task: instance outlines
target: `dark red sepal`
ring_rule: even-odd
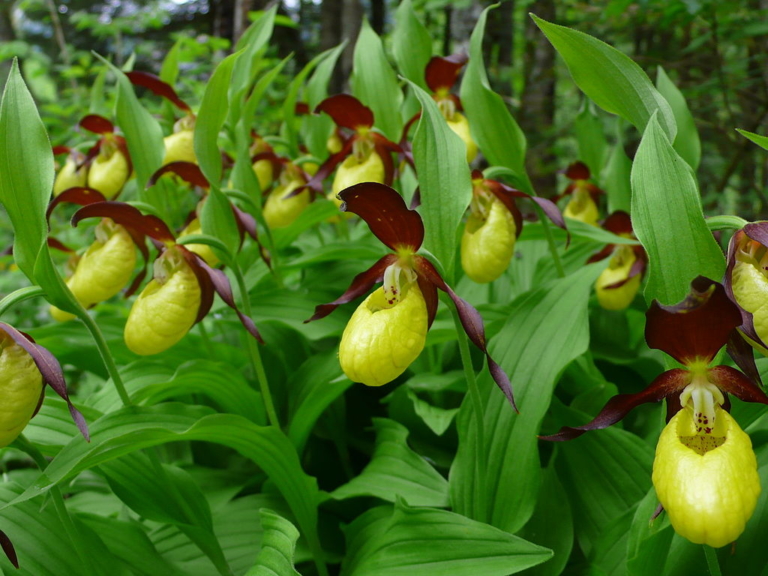
[[[294,109],[295,114],[300,116],[303,115],[309,115],[310,111],[309,105],[305,102],[297,102],[295,105],[295,111]]]
[[[326,304],[318,305],[312,317],[305,321],[306,323],[323,318],[335,310],[338,306],[349,302],[361,296],[367,292],[377,283],[382,282],[384,272],[389,265],[394,264],[398,258],[395,254],[387,254],[381,258],[369,268],[356,276],[352,281],[349,288],[338,298],[332,302]]]
[[[751,379],[762,387],[761,377],[755,361],[753,348],[744,338],[739,329],[732,331],[728,341],[726,351],[740,369]]]
[[[468,59],[467,54],[456,54],[446,57],[433,57],[426,66],[425,73],[425,82],[432,92],[437,92],[440,88],[447,89],[452,88],[458,78],[459,73],[461,69],[466,63]]]
[[[102,135],[103,134],[114,133],[114,126],[111,121],[99,115],[93,114],[88,114],[79,122],[79,126],[93,133]]]
[[[343,162],[346,157],[351,153],[354,141],[354,137],[346,140],[341,150],[327,158],[320,166],[315,174],[308,182],[307,187],[317,194],[323,193],[323,183],[327,177],[331,174],[336,167]]]
[[[46,212],[46,219],[49,219],[51,214],[55,207],[62,203],[71,203],[83,206],[99,202],[105,202],[106,199],[102,193],[95,189],[87,187],[72,187],[64,191],[56,197],[50,202]]]
[[[746,224],[743,229],[744,233],[750,238],[758,242],[764,246],[768,247],[768,221],[762,221],[758,222],[754,222]]]
[[[35,343],[30,336],[19,331],[6,323],[0,322],[0,330],[4,331],[31,356],[42,376],[43,382],[51,387],[67,404],[70,413],[78,429],[86,440],[90,441],[88,427],[82,414],[74,406],[69,398],[61,366],[54,356],[45,348]]]
[[[259,343],[265,344],[255,325],[252,319],[240,311],[235,302],[230,283],[228,278],[224,272],[218,269],[212,268],[205,263],[203,259],[198,256],[198,262],[200,266],[208,275],[215,291],[228,306],[234,310],[243,325],[246,329]],[[248,298],[248,294],[243,294],[241,298]]]
[[[462,325],[467,335],[474,345],[484,353],[487,360],[490,373],[497,385],[502,391],[514,409],[518,411],[509,379],[506,373],[492,358],[487,350],[485,334],[482,318],[476,309],[470,304],[461,298],[448,286],[432,263],[424,257],[418,255],[414,257],[415,267],[417,274],[448,294],[455,305]]]
[[[563,426],[557,434],[546,436],[539,436],[540,439],[550,441],[564,441],[574,439],[588,431],[607,428],[621,420],[633,409],[642,404],[653,402],[658,402],[687,386],[692,379],[689,371],[681,369],[672,369],[658,376],[650,385],[640,392],[632,394],[619,394],[611,398],[596,417],[585,425],[574,427]],[[673,408],[679,409],[679,401]]]
[[[438,304],[438,300],[437,289],[435,285],[424,277],[418,276],[417,281],[422,294],[424,298],[428,314],[428,328],[431,327],[436,315]]]
[[[486,180],[485,182],[491,190],[500,200],[504,201],[504,195],[519,198],[526,198],[536,203],[542,209],[545,214],[554,224],[562,229],[567,230],[564,218],[560,210],[555,203],[548,199],[541,197],[530,195],[502,183],[491,180]],[[520,232],[521,226],[518,229],[518,237]]]
[[[352,186],[340,192],[338,196],[343,202],[340,210],[351,212],[361,217],[368,225],[375,236],[391,249],[396,251],[400,248],[410,249],[415,252],[420,248],[424,238],[424,226],[419,213],[408,209],[402,196],[396,191],[390,187],[379,183],[367,182]]]
[[[72,216],[72,225],[76,227],[83,219],[94,217],[109,217],[116,223],[140,232],[145,235],[161,242],[173,242],[175,237],[166,224],[159,217],[152,215],[144,215],[136,207],[120,202],[108,201],[91,204],[80,209]]]
[[[0,530],[0,546],[8,559],[16,569],[19,569],[19,564],[17,555],[14,547],[9,537],[4,532]]]
[[[602,227],[616,235],[627,234],[633,234],[633,229],[630,216],[628,213],[619,210],[614,212],[607,217],[603,223]]]
[[[337,126],[347,128],[354,131],[361,127],[369,128],[374,125],[374,115],[371,109],[365,106],[356,97],[346,94],[338,94],[327,98],[320,103],[315,109],[315,113],[325,112],[331,117]]]
[[[68,146],[64,145],[60,145],[58,146],[53,146],[52,151],[54,156],[62,154],[69,153],[72,149]]]
[[[723,365],[711,367],[708,371],[708,379],[723,391],[733,395],[743,401],[768,404],[768,397],[762,389],[751,379],[741,372],[731,367]]]
[[[645,337],[649,347],[662,350],[684,365],[696,360],[710,362],[721,348],[727,343],[731,331],[742,323],[742,318],[738,308],[728,297],[724,287],[719,283],[700,275],[691,282],[691,292],[682,302],[671,306],[665,306],[654,300],[646,313],[647,320],[645,332]]]
[[[564,172],[564,175],[568,178],[572,180],[588,180],[591,176],[590,171],[586,164],[580,161],[576,161],[567,167]]]
[[[200,322],[209,312],[213,304],[214,288],[211,278],[207,271],[203,268],[204,260],[196,254],[182,245],[176,245],[168,249],[178,250],[188,263],[196,277],[201,291],[201,299],[196,318],[195,323]]]
[[[210,185],[197,164],[185,161],[175,161],[167,164],[158,169],[150,178],[146,186],[147,189],[156,184],[157,180],[165,174],[173,174],[178,176],[183,180],[188,183],[201,188],[208,189]]]
[[[126,75],[132,84],[146,88],[153,92],[153,93],[170,101],[180,109],[186,112],[190,111],[189,106],[184,101],[180,99],[172,86],[162,80],[157,76],[148,72],[138,71],[126,72]]]
[[[48,247],[62,252],[71,254],[76,251],[67,246],[57,239],[53,237],[49,236],[47,239],[47,243]]]

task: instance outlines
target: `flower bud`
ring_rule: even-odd
[[[70,155],[61,169],[57,173],[53,188],[53,195],[57,196],[67,189],[74,187],[85,187],[87,180],[87,171],[86,167],[79,168],[81,169],[76,171],[77,163]]]
[[[490,200],[476,208],[474,203],[463,234],[461,244],[461,264],[466,274],[474,281],[480,283],[489,283],[500,277],[508,267],[514,252],[516,240],[516,225],[513,216],[498,198],[491,196]]]
[[[599,218],[599,211],[595,203],[588,190],[582,187],[577,186],[572,195],[564,211],[564,216],[581,221],[590,225],[597,226],[597,222]]]
[[[195,273],[177,247],[171,247],[164,252],[155,263],[154,278],[144,289],[134,303],[125,326],[124,336],[127,347],[137,355],[150,355],[160,353],[177,343],[189,330],[195,322],[201,302],[201,289]]]
[[[164,138],[165,154],[162,163],[164,165],[174,162],[183,161],[198,164],[194,150],[194,130],[182,130],[169,135]]]
[[[186,244],[185,246],[187,249],[203,258],[208,265],[212,267],[216,266],[219,262],[219,260],[209,245],[203,244]],[[200,222],[198,218],[194,218],[179,234],[179,238],[192,234],[201,234],[202,230]]]
[[[339,349],[339,360],[344,373],[353,381],[372,386],[380,386],[392,381],[404,372],[419,355],[424,348],[428,327],[427,310],[424,298],[416,282],[411,282],[396,299],[382,287],[373,292],[360,304],[344,330]]]
[[[277,186],[269,195],[263,209],[263,216],[268,226],[272,229],[286,227],[293,223],[299,215],[310,202],[309,191],[305,189],[300,193],[294,196],[288,197],[293,191],[305,184],[304,180],[300,178],[288,180],[288,183]]]
[[[20,346],[4,331],[0,330],[0,396],[2,400],[0,404],[0,447],[6,447],[15,440],[26,426],[34,413],[40,400],[43,388],[42,376],[30,354]]]
[[[598,278],[595,284],[595,288],[598,301],[601,307],[607,310],[623,310],[630,305],[639,289],[641,279],[641,275],[637,274],[629,279],[629,274],[637,258],[630,246],[621,246],[611,259],[609,265]],[[617,287],[610,287],[620,282],[625,282]]]
[[[258,180],[261,192],[265,191],[271,186],[274,177],[273,170],[272,161],[268,159],[261,159],[253,163],[252,168]]]
[[[449,126],[462,140],[466,147],[466,158],[468,163],[470,163],[476,158],[478,151],[477,145],[471,135],[469,123],[466,117],[459,112],[455,112],[452,119],[447,120]]]
[[[735,541],[741,534],[754,510],[761,490],[756,460],[749,437],[725,410],[717,407],[714,427],[709,434],[702,435],[694,419],[694,411],[690,405],[677,413],[664,428],[657,446],[653,469],[653,481],[659,500],[668,514],[674,529],[682,536],[694,543],[720,547]]]
[[[88,172],[88,186],[99,191],[108,199],[115,197],[122,189],[129,176],[129,168],[128,161],[120,150],[113,145],[105,144],[100,152],[91,165]]]

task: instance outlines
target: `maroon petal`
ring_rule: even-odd
[[[460,70],[464,66],[468,59],[467,54],[455,54],[448,57],[433,57],[429,62],[425,70],[425,77],[426,83],[432,92],[437,92],[440,88],[449,89],[453,87],[458,77]]]
[[[235,311],[242,324],[251,335],[260,343],[265,344],[257,329],[252,319],[241,312],[236,305],[229,280],[223,271],[208,266],[202,259],[198,257],[198,261],[201,267],[208,275],[215,291],[227,305]],[[243,294],[241,298],[248,298],[248,294]]]
[[[192,269],[198,281],[198,284],[201,290],[201,301],[195,323],[200,322],[208,313],[212,307],[214,292],[214,288],[212,280],[207,271],[203,268],[204,260],[196,254],[192,252],[183,245],[177,245],[173,248],[179,250]]]
[[[208,189],[210,185],[197,164],[185,161],[177,161],[166,164],[159,169],[152,175],[147,183],[146,188],[149,188],[155,184],[159,178],[168,173],[174,174],[178,176],[188,183],[201,188]]]
[[[233,204],[232,207],[236,222],[241,232],[241,236],[246,232],[253,240],[258,242],[258,236],[257,225],[254,217],[248,213],[241,210]]]
[[[744,226],[743,230],[746,235],[753,240],[754,240],[767,247],[768,247],[768,221],[763,221],[761,222],[756,222],[750,223]]]
[[[13,545],[9,537],[2,531],[0,531],[0,546],[8,559],[16,569],[19,569],[19,564],[17,555]]]
[[[167,99],[175,105],[181,110],[189,112],[190,108],[184,101],[180,99],[172,86],[162,80],[157,76],[150,73],[139,71],[126,72],[126,75],[132,84],[143,87],[148,89],[157,95]]]
[[[121,136],[115,136],[114,139],[119,151],[123,155],[126,160],[127,164],[127,172],[129,175],[133,173],[133,164],[127,144],[127,142],[125,138]],[[118,193],[118,196],[122,191],[121,189]]]
[[[633,234],[633,229],[630,216],[628,213],[619,210],[614,212],[607,217],[603,223],[602,227],[607,230],[617,235],[626,234]]]
[[[586,164],[580,161],[577,161],[568,166],[568,168],[564,171],[564,175],[568,178],[572,180],[587,180],[591,177],[590,171]]]
[[[36,344],[32,338],[20,332],[6,323],[0,322],[0,329],[4,330],[9,336],[31,356],[42,376],[44,383],[49,385],[67,404],[71,415],[79,430],[86,440],[90,441],[87,425],[83,416],[74,406],[69,398],[61,366],[54,356],[45,348]]]
[[[337,196],[343,201],[340,210],[351,212],[361,217],[368,225],[375,236],[391,249],[396,251],[403,248],[415,251],[419,249],[424,239],[424,226],[419,213],[408,209],[403,198],[397,191],[384,184],[369,182],[354,185],[340,192]]]
[[[106,200],[102,193],[95,189],[87,187],[72,187],[64,191],[50,202],[46,212],[46,219],[49,219],[51,214],[55,207],[62,203],[71,203],[84,206],[98,202],[105,202]]]
[[[752,402],[768,404],[768,397],[762,389],[751,379],[739,371],[731,367],[723,365],[719,365],[709,369],[708,374],[709,379],[723,391],[733,395],[745,402]]]
[[[149,251],[146,243],[144,234],[132,228],[128,227],[126,229],[142,256],[143,262],[143,267],[126,290],[124,294],[124,298],[128,298],[134,294],[138,289],[146,276],[149,262]]]
[[[54,156],[66,153],[69,153],[72,149],[68,146],[64,145],[60,145],[58,146],[54,146],[52,150]]]
[[[762,387],[761,377],[755,361],[753,348],[744,338],[739,330],[733,330],[727,344],[727,352],[739,368],[751,379]]]
[[[294,110],[296,115],[307,115],[311,112],[310,111],[309,105],[305,102],[297,102],[295,105],[295,110]]]
[[[144,215],[136,207],[120,202],[108,201],[95,203],[82,208],[75,213],[72,218],[72,225],[77,226],[82,219],[93,217],[108,217],[117,223],[140,232],[145,235],[161,242],[173,242],[175,237],[166,224],[159,217],[152,215]]]
[[[93,114],[88,114],[79,122],[79,126],[95,134],[103,134],[114,133],[114,126],[111,121],[99,115]]]
[[[431,327],[437,312],[438,301],[437,288],[432,282],[418,275],[417,281],[420,289],[425,301],[428,314],[428,328]]]
[[[514,409],[518,411],[515,402],[511,384],[508,377],[501,367],[493,360],[487,350],[483,321],[480,315],[472,305],[462,299],[449,287],[429,260],[421,256],[414,256],[417,274],[448,294],[456,306],[461,323],[467,335],[475,346],[481,350],[486,356],[490,373],[497,385],[502,391]]]
[[[540,439],[550,441],[564,441],[573,439],[588,431],[607,428],[621,420],[633,409],[642,404],[653,402],[658,402],[677,391],[683,389],[692,379],[689,371],[681,369],[674,369],[663,373],[654,380],[650,385],[640,392],[633,394],[620,394],[611,398],[596,417],[586,425],[575,427],[562,427],[560,431],[553,435],[539,437]]]
[[[346,94],[337,94],[322,101],[315,109],[315,113],[325,112],[331,117],[337,126],[346,128],[355,131],[362,127],[369,128],[373,126],[374,122],[374,115],[371,109],[365,106],[356,97]]]
[[[562,229],[567,230],[567,228],[562,213],[555,203],[548,199],[541,197],[531,195],[513,188],[505,184],[491,180],[485,180],[485,183],[497,197],[503,200],[503,196],[508,196],[529,199],[538,204],[547,216],[554,224]]]
[[[391,152],[395,151],[398,155],[402,151],[399,145],[393,143],[382,136],[375,134],[374,137],[375,146],[374,151],[380,158],[384,167],[384,184],[391,186],[394,180],[395,172],[395,166],[393,161]]]
[[[57,239],[53,237],[49,236],[47,239],[47,244],[49,248],[52,248],[61,252],[68,253],[70,254],[75,252],[73,249],[67,246]]]
[[[690,294],[680,303],[672,306],[665,306],[654,300],[646,314],[647,319],[645,335],[649,347],[664,351],[682,364],[688,364],[696,360],[710,362],[721,348],[726,344],[732,330],[741,324],[742,318],[738,308],[727,296],[724,286],[700,275],[692,281]]]
[[[319,194],[323,192],[323,182],[333,171],[351,152],[355,138],[348,138],[340,151],[332,155],[323,162],[313,177],[308,182],[307,187]]]
[[[376,262],[368,269],[355,277],[347,290],[338,298],[332,302],[326,304],[318,305],[315,309],[314,315],[304,322],[306,323],[323,318],[335,310],[338,306],[349,302],[361,296],[367,292],[377,283],[382,282],[384,272],[387,267],[397,261],[397,256],[393,254],[387,254]]]

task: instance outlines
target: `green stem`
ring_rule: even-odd
[[[246,337],[248,349],[251,361],[258,380],[269,422],[273,426],[279,429],[280,425],[274,405],[264,367],[258,346],[251,335],[247,333]],[[236,278],[242,306],[245,314],[250,318],[252,313],[250,300],[243,275],[238,263],[236,261],[231,268]]]
[[[127,392],[114,359],[109,349],[100,329],[88,312],[83,309],[78,316],[83,322],[91,334],[96,344],[105,366],[122,401],[124,406],[131,406],[132,402]]]
[[[468,340],[455,307],[451,307],[458,338],[460,354],[464,370],[476,425],[475,448],[475,475],[474,492],[475,520],[485,523],[487,514],[485,496],[484,476],[487,470],[487,452],[486,454],[484,411],[482,399],[477,383],[473,365],[471,359]]]
[[[709,570],[711,576],[723,576],[720,568],[719,563],[715,549],[705,544],[703,545],[704,551],[705,556]]]
[[[92,556],[88,552],[79,531],[73,521],[66,506],[62,493],[58,485],[54,484],[49,491],[59,518],[87,574],[97,575],[98,571],[92,562]],[[22,434],[15,441],[15,446],[30,456],[41,471],[47,469],[48,463],[45,458],[35,445],[31,442]]]
[[[211,359],[216,357],[214,349],[210,337],[206,328],[205,329],[204,320],[197,323],[205,346]]]
[[[541,223],[557,273],[560,278],[564,278],[566,276],[555,242],[550,223],[543,211],[538,205],[534,203],[537,214]]]

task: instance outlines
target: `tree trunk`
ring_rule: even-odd
[[[371,0],[371,27],[381,36],[384,32],[386,16],[386,5],[385,0]]]

